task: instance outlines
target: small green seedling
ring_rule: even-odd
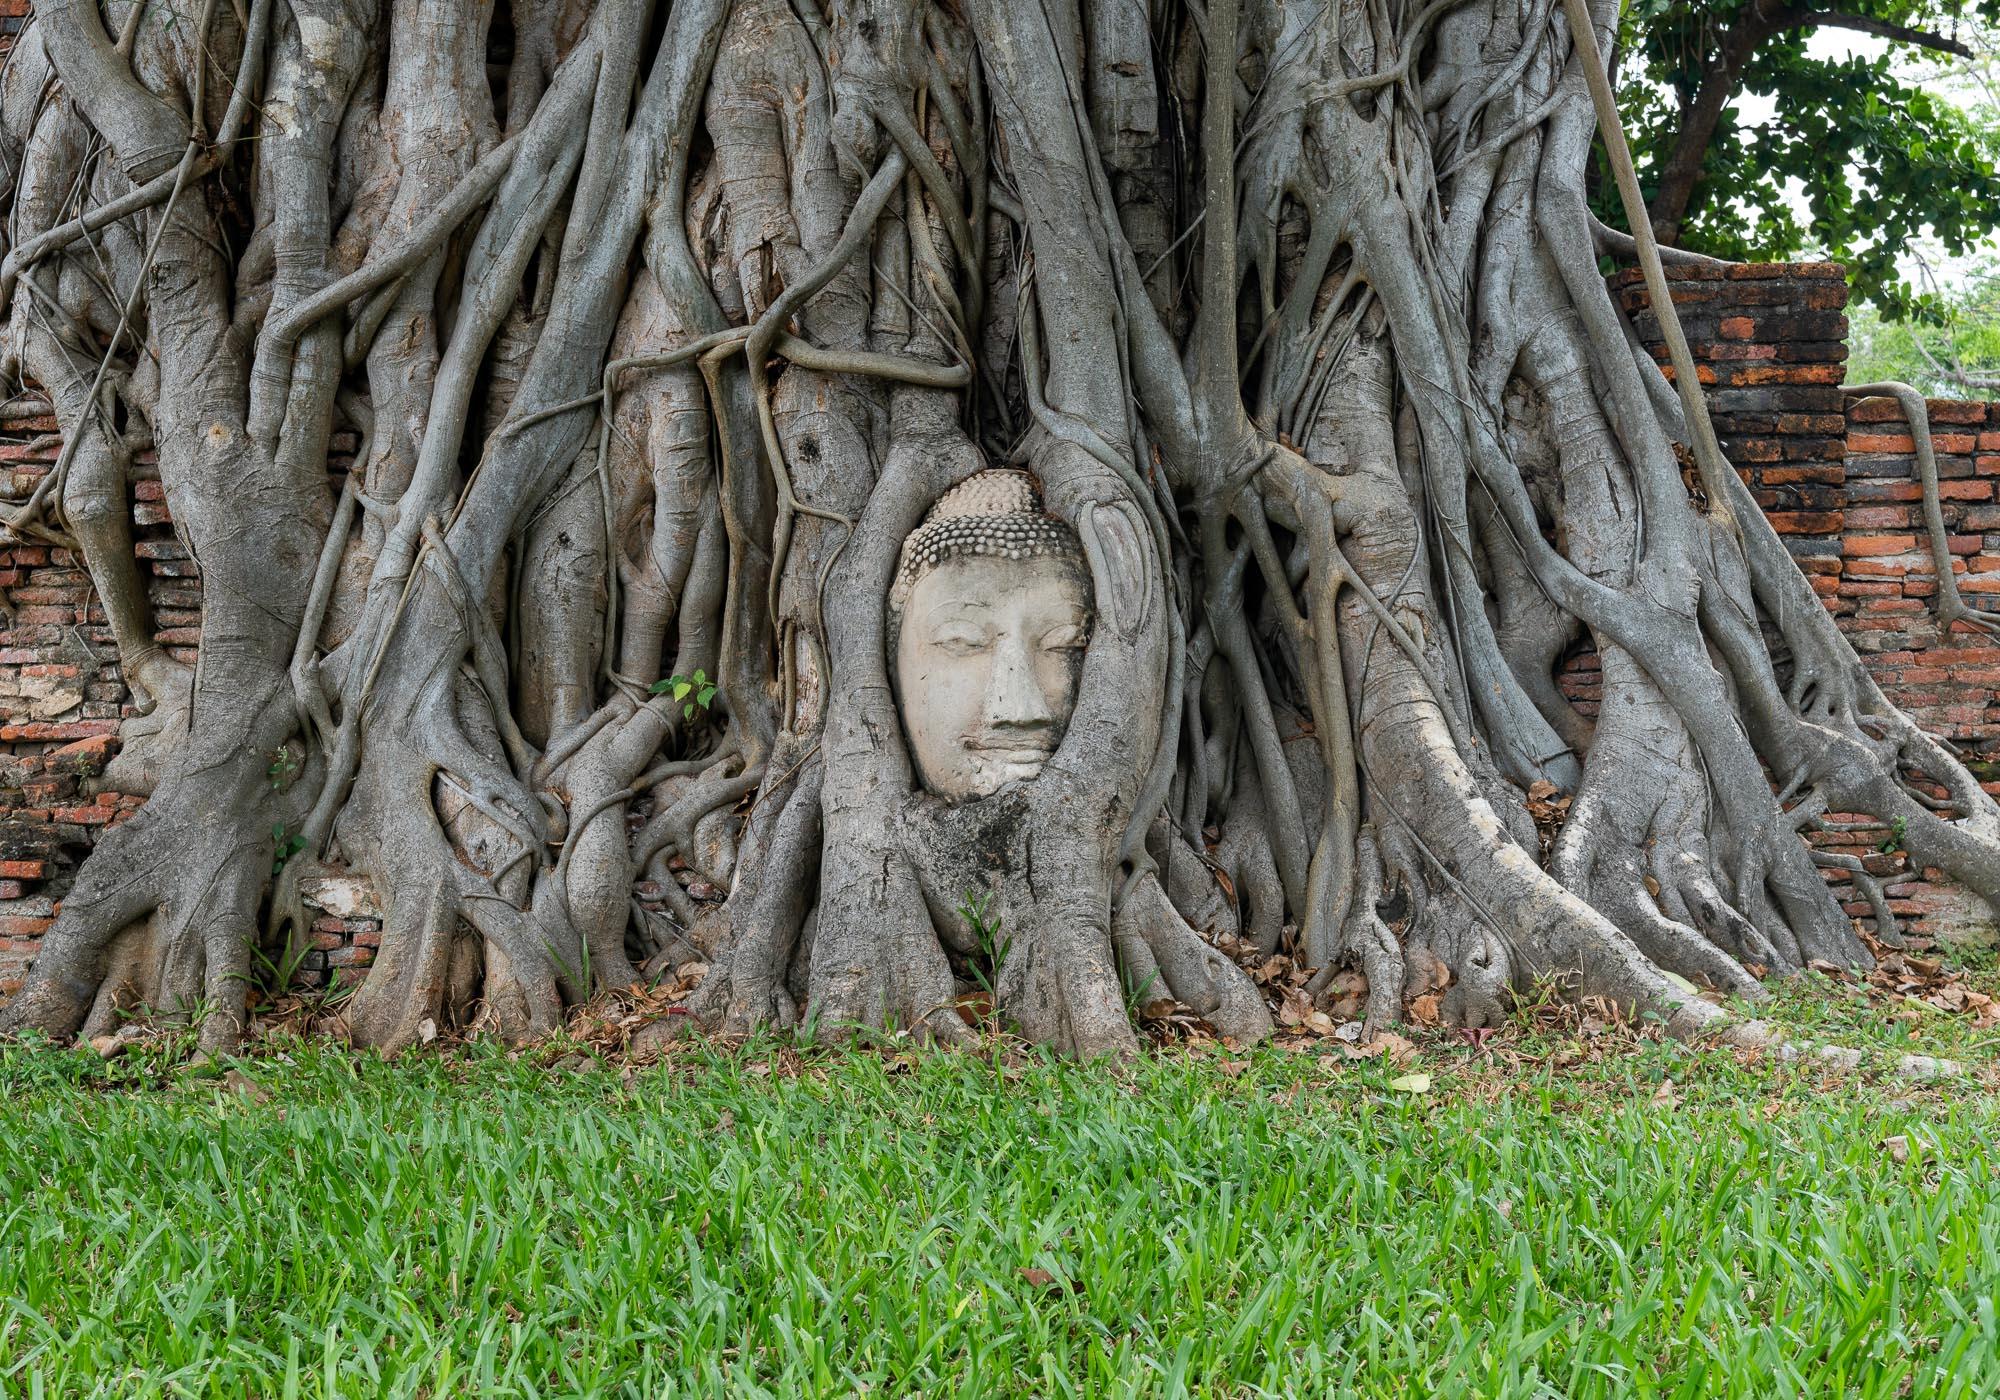
[[[302,766],[298,757],[290,747],[281,747],[275,751],[267,772],[273,791],[281,792],[289,788],[299,773]]]
[[[287,862],[305,848],[306,842],[303,835],[288,835],[284,826],[281,822],[272,827],[274,847],[272,872],[274,876],[281,874]]]
[[[717,685],[707,677],[704,670],[698,668],[689,676],[673,675],[652,684],[648,690],[654,694],[669,694],[674,701],[683,702],[683,719],[693,720],[697,709],[708,712],[717,693]]]
[[[1878,844],[1878,851],[1885,854],[1895,853],[1903,849],[1903,843],[1907,829],[1907,820],[1899,814],[1891,819],[1888,837]]]
[[[992,908],[993,897],[991,893],[975,894],[967,891],[957,911],[971,928],[979,951],[979,956],[988,967],[982,968],[975,962],[973,970],[975,979],[988,995],[997,998],[997,984],[1002,966],[1011,948],[1012,937],[1003,935],[1001,921]]]

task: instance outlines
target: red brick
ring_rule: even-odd
[[[1842,525],[1842,512],[1836,511],[1822,512],[1788,512],[1772,511],[1767,513],[1774,529],[1781,534],[1828,534],[1838,532]]]
[[[1914,535],[1897,534],[1893,535],[1871,535],[1851,536],[1843,539],[1843,553],[1850,556],[1880,556],[1904,553],[1915,549],[1916,543]]]
[[[77,740],[58,747],[47,756],[51,759],[100,759],[108,757],[118,742],[115,734],[104,733]]]
[[[65,741],[89,738],[100,734],[115,733],[117,726],[115,721],[75,721],[67,723],[48,723],[38,722],[16,725],[0,725],[0,742],[37,741]]]
[[[1914,440],[1908,435],[1850,433],[1847,440],[1848,450],[1853,453],[1910,454],[1914,452]]]
[[[1927,399],[1928,416],[1933,424],[1946,423],[1957,425],[1983,423],[1987,416],[1987,404],[1979,401]]]
[[[1759,474],[1759,478],[1765,485],[1781,485],[1806,483],[1836,485],[1842,484],[1845,476],[1845,468],[1837,464],[1822,464],[1811,466],[1767,466]],[[1952,484],[1975,484],[1968,482]]]

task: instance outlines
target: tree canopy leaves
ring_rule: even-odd
[[[1924,295],[1898,269],[1897,258],[1918,237],[1953,256],[1972,250],[2000,221],[2000,126],[1908,76],[1909,59],[1920,51],[1971,58],[1985,28],[2000,19],[2000,0],[1857,0],[1845,8],[1767,0],[1636,0],[1622,16],[1618,68],[1622,105],[1656,230],[1667,241],[1725,257],[1776,260],[1818,252],[1846,261],[1856,295],[1896,317],[1928,309]],[[1878,55],[1821,56],[1807,42],[1822,27],[1878,34],[1892,42]],[[1595,195],[1600,218],[1622,227],[1609,179],[1602,179]],[[1752,94],[1770,99],[1775,109],[1767,121],[1746,116],[1741,97]]]

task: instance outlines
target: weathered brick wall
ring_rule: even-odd
[[[2000,641],[1964,623],[1943,636],[1933,609],[1938,580],[1924,536],[1911,429],[1895,402],[1879,398],[1850,402],[1845,389],[1846,286],[1837,264],[1672,269],[1672,290],[1723,445],[1788,547],[1890,699],[1958,747],[1990,791],[2000,792]],[[2000,404],[1932,401],[1928,407],[1954,573],[1968,602],[2000,590]],[[1893,912],[1920,930],[1955,932],[1989,925],[1985,908],[1927,872],[1912,871],[1885,829],[1863,816],[1829,814],[1814,840],[1824,848],[1858,856],[1886,882]],[[1637,271],[1620,274],[1612,284],[1663,365],[1665,358]],[[1870,909],[1841,881],[1850,914],[1867,918]]]
[[[2000,792],[2000,636],[1961,621],[1946,634],[1935,613],[1938,578],[1925,535],[1910,425],[1894,401],[1874,397],[1849,406],[1844,507],[1838,572],[1814,579],[1885,693],[1927,729],[1950,740],[1989,792]],[[1928,409],[1953,575],[1962,597],[1974,606],[2000,604],[2000,503],[2000,404],[1931,400]],[[1892,907],[1924,929],[1988,929],[1992,920],[1982,905],[1928,873],[1889,887]],[[1888,834],[1863,818],[1828,819],[1854,854],[1870,855]]]
[[[120,721],[137,713],[121,674],[113,637],[81,560],[66,547],[0,530],[0,681],[0,996],[12,992],[83,860],[102,833],[127,818],[144,803],[139,796],[94,790],[108,760],[115,754]],[[155,639],[176,659],[193,665],[200,633],[200,583],[197,569],[174,532],[152,452],[138,455],[129,482],[136,554],[150,604]],[[307,984],[356,975],[372,960],[380,925],[366,899],[337,882],[322,882],[306,891],[317,906],[314,942],[300,970]],[[16,419],[0,427],[0,499],[23,502],[54,466],[61,450],[52,417]],[[335,434],[330,465],[336,487],[355,450],[351,434]]]
[[[130,815],[143,799],[86,791],[114,750],[120,717],[132,711],[109,630],[81,562],[66,548],[0,533],[0,585],[9,608],[0,635],[0,993],[9,990],[50,920],[78,865],[103,830]],[[170,530],[150,454],[136,466],[132,487],[137,550],[162,641],[191,662],[199,626],[199,582]],[[60,448],[51,417],[12,421],[0,435],[0,492],[13,501],[25,500],[53,466]]]
[[[1931,610],[1937,582],[1922,537],[1910,431],[1892,402],[1843,403],[1846,286],[1836,265],[1809,264],[1674,270],[1674,294],[1724,446],[1808,575],[1891,697],[1961,747],[1988,786],[2000,792],[2000,641],[1965,627],[1941,637]],[[114,746],[117,720],[130,710],[109,633],[79,562],[62,548],[0,535],[0,586],[13,610],[0,629],[0,996],[12,990],[80,862],[100,834],[136,809],[140,799],[86,791]],[[2000,405],[1933,402],[1931,412],[1955,567],[1968,598],[2000,591]],[[140,463],[131,489],[139,555],[161,641],[191,659],[199,628],[199,580],[174,535],[148,458]],[[1886,879],[1894,908],[1921,929],[1986,923],[1986,914],[1949,886],[1906,868],[1901,853],[1878,850],[1889,834],[1860,818],[1834,814],[1817,840],[1862,857]],[[336,882],[322,890],[308,977],[351,979],[365,971],[379,934],[374,912],[353,888]],[[52,421],[28,418],[0,429],[0,494],[22,499],[56,458]],[[1612,282],[1649,342],[1656,335],[1636,273]],[[1596,698],[1594,657],[1573,657],[1565,682],[1585,706]],[[6,32],[15,0],[0,0],[0,36]],[[1866,917],[1867,905],[1850,898],[1850,912]]]

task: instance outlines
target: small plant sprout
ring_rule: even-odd
[[[690,676],[672,675],[652,684],[648,690],[654,694],[668,694],[675,702],[683,702],[682,711],[684,719],[693,720],[698,707],[704,714],[709,710],[717,693],[717,685],[705,675],[705,670],[697,668]]]
[[[287,862],[305,848],[306,840],[302,834],[288,834],[284,825],[280,823],[272,825],[273,847],[273,876],[281,874]]]
[[[300,758],[288,744],[274,751],[272,761],[266,770],[273,791],[281,792],[287,790],[297,778],[302,766]]]
[[[968,892],[962,899],[957,911],[970,927],[979,950],[980,959],[990,968],[990,973],[976,964],[973,969],[975,978],[986,993],[997,998],[997,982],[1012,942],[1011,937],[1003,937],[1001,922],[992,910],[991,892],[976,894]]]
[[[1898,815],[1892,818],[1889,824],[1889,835],[1877,845],[1878,851],[1885,854],[1892,854],[1902,850],[1907,830],[1907,822],[1905,817]]]

